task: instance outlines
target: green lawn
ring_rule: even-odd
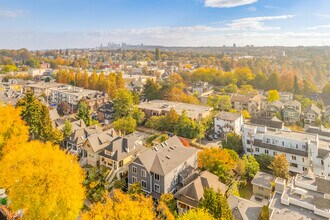
[[[246,199],[250,199],[252,195],[252,186],[250,182],[247,182],[246,186],[239,189],[239,192],[241,197]]]

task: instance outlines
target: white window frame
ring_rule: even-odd
[[[141,171],[141,175],[142,177],[146,177],[146,172],[143,168]]]
[[[158,184],[154,184],[154,191],[158,193],[160,193],[160,185]],[[156,186],[158,186],[158,191],[156,190]]]
[[[137,178],[134,176],[132,176],[132,182],[133,184],[137,182]]]
[[[133,166],[132,167],[132,173],[136,174],[137,172],[137,167]]]
[[[160,175],[158,174],[154,174],[154,179],[158,181],[160,181]],[[158,178],[156,178],[157,175]]]
[[[147,182],[143,180],[141,180],[141,187],[145,189],[147,188]],[[145,187],[144,188],[143,183],[145,183]]]

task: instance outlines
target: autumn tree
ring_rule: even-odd
[[[116,98],[113,102],[114,104],[115,118],[119,118],[129,116],[131,110],[133,106],[133,98],[131,92],[125,89],[120,89],[122,90],[119,90]]]
[[[271,163],[271,167],[275,176],[278,177],[285,179],[288,179],[289,175],[289,164],[286,158],[285,154],[279,154],[275,156],[273,162]]]
[[[133,117],[138,125],[144,124],[143,123],[145,120],[145,113],[136,106],[132,109],[131,113],[132,119]]]
[[[322,93],[328,95],[330,95],[330,80],[323,88]]]
[[[248,67],[243,67],[245,68],[236,68],[235,70],[235,74],[237,78],[238,81],[237,82],[238,86],[244,85],[250,83],[250,81],[254,79],[254,76],[251,71]]]
[[[109,173],[109,171],[106,167],[102,166],[100,168],[96,168],[90,169],[86,172],[86,178],[83,184],[85,186],[88,200],[92,202],[94,202],[105,201],[107,196],[109,192],[106,189],[106,185],[107,183],[106,178]]]
[[[236,162],[232,155],[231,155],[229,150],[220,148],[209,148],[199,152],[198,157],[198,167],[203,170],[207,170],[212,173],[220,177],[220,179],[224,182],[228,181],[233,175],[233,169],[235,168]],[[238,157],[236,153],[237,159]]]
[[[159,48],[156,48],[155,51],[155,60],[158,61],[161,59],[161,56]]]
[[[123,135],[133,133],[135,131],[136,127],[137,124],[135,119],[133,117],[129,116],[126,117],[120,118],[119,118],[115,120],[112,124],[113,128],[117,131],[120,131]]]
[[[179,220],[202,220],[200,219],[207,220],[215,220],[215,218],[207,211],[203,209],[199,208],[195,209],[191,209],[185,213],[179,216],[178,219]]]
[[[258,218],[258,220],[269,220],[270,215],[268,206],[266,206],[264,205],[261,210],[260,214]]]
[[[261,170],[269,173],[271,171],[270,168],[272,161],[273,163],[274,158],[273,156],[266,154],[261,154],[257,156],[256,155],[256,159],[259,164]]]
[[[253,87],[257,89],[264,89],[265,85],[267,81],[267,76],[263,73],[262,72],[257,74],[256,75],[252,82]]]
[[[11,200],[10,207],[13,211],[24,210],[24,219],[77,219],[79,213],[83,205],[85,194],[82,184],[84,177],[83,171],[80,167],[75,158],[49,143],[43,143],[35,141],[25,143],[5,154],[1,161],[0,171],[2,178],[0,178],[0,185],[8,190],[8,198]]]
[[[153,210],[153,205],[152,200],[149,196],[147,199],[144,195],[139,195],[133,200],[129,195],[125,194],[119,190],[114,191],[113,199],[107,198],[106,202],[104,203],[99,202],[91,206],[91,210],[83,213],[82,218],[84,220],[95,220],[93,219],[104,220],[111,219],[116,220],[129,219],[154,220],[156,217],[155,213]]]
[[[216,219],[232,220],[234,219],[228,204],[225,196],[219,191],[215,191],[214,189],[210,188],[205,188],[204,191],[203,199],[199,202],[199,207],[204,209],[207,211]]]
[[[2,155],[2,154],[11,148],[7,149],[3,150],[3,149],[6,145],[11,146],[15,144],[19,146],[20,145],[27,141],[28,141],[29,135],[29,129],[26,125],[26,123],[22,120],[20,115],[21,113],[20,109],[14,108],[13,106],[9,105],[4,106],[0,105],[0,125],[1,123],[0,130],[0,159]]]
[[[280,99],[280,96],[278,91],[276,90],[269,90],[268,92],[268,96],[267,98],[268,102],[273,102]]]
[[[208,105],[212,106],[214,109],[224,111],[229,111],[231,109],[232,105],[231,106],[230,96],[226,95],[213,95],[208,97]]]
[[[174,198],[174,195],[170,193],[166,193],[161,195],[158,206],[157,205],[158,218],[160,219],[175,220],[175,216],[178,216],[178,213],[176,201]]]

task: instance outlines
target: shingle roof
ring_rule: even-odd
[[[234,113],[222,111],[216,115],[215,118],[219,118],[223,120],[230,121],[234,121],[241,117],[241,114],[239,113]]]
[[[205,188],[212,188],[215,190],[220,190],[223,194],[228,190],[228,186],[227,186],[219,181],[219,178],[215,175],[207,171],[203,171],[193,180],[187,184],[182,188],[175,194],[175,198],[176,198],[196,207],[197,207],[198,203],[203,197]]]
[[[165,175],[174,169],[179,165],[183,163],[192,156],[198,152],[198,149],[190,147],[185,147],[177,136],[173,136],[166,141],[152,148],[147,150],[142,153],[136,158],[134,162],[142,164],[146,169],[150,172],[156,173],[160,175]]]
[[[231,102],[235,102],[248,103],[251,98],[251,96],[247,95],[235,94],[231,97],[230,101],[231,99]]]
[[[311,104],[311,105],[307,107],[304,111],[304,113],[305,113],[311,110],[312,111],[319,115],[321,114],[321,110],[316,106],[313,104]]]
[[[87,140],[89,143],[91,147],[94,152],[97,152],[103,149],[104,148],[113,140],[118,136],[114,129],[110,128],[112,129],[109,129],[100,133],[93,135],[87,138]]]
[[[330,194],[330,180],[328,180],[318,177],[316,177],[315,185],[317,186],[317,190],[318,192]]]
[[[230,195],[227,199],[229,206],[230,209],[232,210],[235,220],[258,220],[258,218],[262,208],[262,205],[260,205],[252,201],[248,200],[232,195]]]

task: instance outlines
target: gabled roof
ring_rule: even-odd
[[[103,152],[100,153],[101,156],[108,158],[115,161],[119,161],[124,159],[131,155],[133,155],[145,149],[143,146],[142,139],[145,136],[138,132],[134,132],[134,133],[128,135],[124,137],[118,137],[114,139],[110,142],[108,146],[105,147]],[[105,149],[106,150],[113,153],[112,155],[109,155],[105,153]],[[140,161],[139,163],[142,165]]]
[[[278,109],[280,110],[282,108],[283,104],[284,103],[278,100],[275,101],[270,103],[269,102],[268,106],[274,106]]]
[[[118,136],[114,129],[110,128],[112,129],[109,129],[100,133],[93,135],[87,138],[87,140],[89,143],[91,147],[94,152],[97,152],[103,149],[113,140]]]
[[[86,128],[80,129],[75,130],[68,138],[65,139],[69,142],[74,143],[77,145],[83,144],[89,136],[102,132],[102,128],[96,125],[94,125]]]
[[[151,149],[149,149],[140,154],[135,160],[140,163],[142,163],[148,172],[156,173],[163,176],[167,174],[174,169],[198,152],[198,149],[189,147],[185,147],[177,136],[173,136],[166,141],[162,143],[157,145]]]
[[[235,102],[248,103],[250,101],[251,97],[250,95],[249,95],[236,94],[232,95],[231,99],[230,97],[231,102]]]
[[[229,206],[233,213],[234,217],[235,220],[258,220],[258,218],[262,208],[262,205],[256,203],[252,201],[245,199],[232,195],[230,195],[227,199]]]
[[[203,197],[205,188],[212,188],[217,191],[218,190],[219,190],[224,194],[228,190],[228,186],[227,186],[219,181],[219,178],[215,175],[207,171],[202,172],[196,176],[196,178],[189,182],[174,195],[176,199],[181,200],[190,205],[197,207],[198,203]]]
[[[295,106],[293,107],[297,106],[301,107],[301,103],[299,101],[295,100],[291,101],[288,101],[284,103],[284,106]]]
[[[241,117],[241,114],[239,113],[235,113],[222,111],[216,115],[215,118],[217,118],[228,121],[234,121]]]
[[[313,104],[311,104],[311,105],[307,107],[304,111],[304,113],[309,112],[307,111],[312,111],[317,114],[320,115],[321,114],[321,110],[316,106]]]

